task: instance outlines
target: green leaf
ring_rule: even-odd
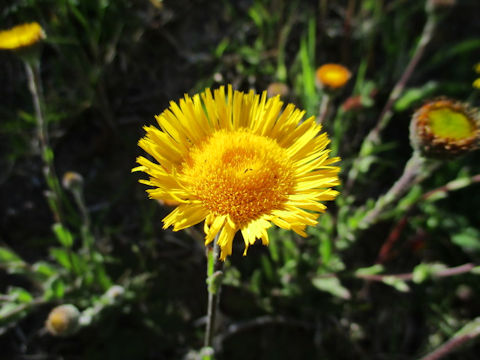
[[[64,249],[58,248],[54,248],[50,249],[50,254],[60,265],[66,269],[70,270],[72,269],[72,265],[69,258],[68,254]]]
[[[59,223],[55,223],[52,228],[60,244],[68,248],[72,247],[73,243],[73,237],[69,230],[64,227],[63,226],[63,225]]]
[[[4,247],[0,247],[0,265],[3,265],[8,273],[23,273],[26,268],[26,264],[19,256],[9,249]]]
[[[430,96],[438,89],[438,83],[430,81],[421,87],[407,89],[401,97],[395,102],[394,109],[397,111],[402,111],[406,110],[412,106],[413,104]]]
[[[330,293],[330,294],[343,299],[347,300],[351,298],[350,291],[342,285],[337,277],[319,277],[312,278],[312,285],[319,290]]]
[[[22,303],[28,303],[32,301],[33,300],[33,296],[26,290],[22,288],[16,287],[11,287],[9,290],[8,294],[14,301]]]
[[[19,305],[19,304],[8,302],[1,304],[0,309],[0,324],[11,322],[16,319],[23,317],[26,313],[27,309],[24,303]]]
[[[480,251],[480,231],[472,227],[468,227],[464,229],[459,233],[453,235],[451,241],[455,244],[459,246],[463,249],[468,252],[476,251]]]
[[[382,282],[387,285],[394,287],[397,291],[404,292],[409,292],[410,288],[406,282],[393,276],[387,276],[383,278]]]
[[[0,247],[0,264],[5,264],[7,265],[13,263],[24,263],[22,259],[10,249],[4,247]]]
[[[455,337],[469,335],[473,337],[478,336],[480,333],[480,317],[478,317],[468,323],[459,330],[454,336]]]
[[[480,275],[480,266],[478,266],[474,267],[471,271],[471,273],[476,275]]]
[[[58,278],[51,278],[49,282],[46,285],[46,290],[44,294],[44,298],[47,300],[58,299],[62,299],[64,295],[65,291],[65,285],[62,279]]]
[[[48,163],[52,163],[54,159],[54,154],[52,149],[47,147],[47,148],[44,149],[43,155],[43,159]]]
[[[416,266],[415,267],[413,271],[413,279],[412,277],[413,282],[419,284],[423,282],[429,278],[431,274],[431,267],[428,265],[423,263]]]
[[[370,267],[360,268],[355,271],[355,275],[375,275],[380,273],[384,271],[384,267],[380,264],[376,264]]]
[[[239,270],[235,267],[233,266],[227,266],[224,271],[224,275],[223,284],[235,287],[240,287],[241,285],[241,274]]]
[[[47,278],[52,276],[56,274],[57,270],[52,264],[45,262],[40,261],[34,264],[33,263],[32,269],[35,273]]]

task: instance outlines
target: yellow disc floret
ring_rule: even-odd
[[[220,131],[213,134],[209,139],[193,149],[182,170],[187,177],[189,186],[196,199],[200,200],[204,207],[216,215],[228,215],[240,227],[245,225],[276,209],[281,209],[294,187],[293,167],[285,149],[279,146],[275,140],[253,134],[244,130],[230,132]]]
[[[429,114],[431,128],[433,133],[439,137],[450,138],[456,140],[462,139],[470,136],[475,129],[474,125],[464,113],[453,111],[449,108],[444,108],[442,109],[432,110]]]

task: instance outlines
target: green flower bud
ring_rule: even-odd
[[[474,150],[478,147],[480,136],[480,129],[477,112],[465,104],[449,99],[441,98],[426,103],[414,113],[410,127],[410,136],[412,147],[427,157],[436,158],[452,158]]]

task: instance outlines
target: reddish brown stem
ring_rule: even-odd
[[[389,259],[391,250],[401,235],[407,223],[408,219],[414,211],[420,202],[424,201],[440,193],[445,193],[462,188],[471,184],[480,182],[480,173],[464,181],[455,180],[435,189],[429,191],[425,193],[406,210],[405,214],[395,225],[382,246],[377,257],[377,263],[383,263]]]
[[[378,275],[360,274],[356,274],[355,277],[360,278],[367,280],[374,281],[384,281],[385,279],[392,278],[409,281],[413,279],[413,273],[403,273],[401,274],[390,274]],[[470,272],[476,265],[472,263],[467,263],[462,265],[455,267],[445,269],[434,273],[434,277],[448,277]]]
[[[431,353],[421,358],[420,360],[437,360],[442,358],[449,354],[456,349],[468,341],[480,335],[480,331],[473,334],[468,334],[460,336],[455,337],[450,340],[435,350]]]

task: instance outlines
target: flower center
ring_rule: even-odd
[[[206,140],[191,150],[189,157],[182,165],[181,171],[186,177],[188,186],[196,199],[200,200],[204,207],[216,215],[228,215],[239,227],[276,209],[281,209],[295,185],[294,178],[293,164],[284,148],[280,147],[276,141],[270,138],[253,134],[244,129],[235,131],[218,130]]]
[[[474,131],[474,126],[466,115],[460,112],[453,111],[447,108],[440,108],[442,109],[431,110],[428,114],[431,130],[437,137],[448,138],[458,140],[470,137]]]

